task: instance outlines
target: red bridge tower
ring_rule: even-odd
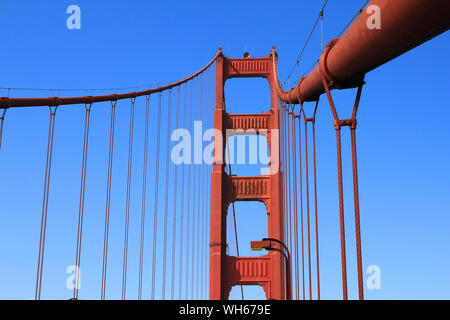
[[[283,255],[276,251],[270,251],[267,255],[259,257],[241,257],[227,256],[226,251],[227,242],[226,235],[226,218],[229,205],[236,201],[259,201],[264,203],[267,210],[268,220],[268,237],[284,241],[282,202],[282,176],[280,158],[279,115],[277,95],[271,56],[259,58],[250,58],[246,57],[237,59],[224,57],[220,50],[216,63],[216,108],[214,114],[214,126],[221,135],[215,137],[215,155],[212,174],[211,195],[210,278],[210,298],[214,300],[227,300],[231,289],[234,285],[262,285],[268,299],[286,299],[285,263]],[[224,161],[226,129],[243,130],[250,130],[257,134],[263,134],[267,136],[270,155],[270,173],[266,175],[249,177],[239,176],[230,176],[226,174]],[[271,107],[268,112],[259,114],[230,114],[226,112],[224,100],[224,85],[226,80],[238,77],[262,77],[269,81],[271,96]]]

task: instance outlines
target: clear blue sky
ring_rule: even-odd
[[[0,5],[0,37],[3,49],[0,53],[0,87],[51,88],[108,88],[142,86],[170,83],[196,71],[211,60],[220,45],[228,57],[239,57],[247,50],[253,57],[267,55],[274,44],[279,55],[279,76],[283,81],[295,62],[322,5],[322,1],[229,1],[225,2],[205,1],[43,1],[5,0]],[[375,264],[381,268],[381,290],[365,290],[366,299],[450,299],[450,278],[449,273],[450,175],[448,79],[450,44],[450,34],[446,33],[372,72],[367,75],[358,118],[358,152],[363,269]],[[44,108],[8,110],[0,156],[0,299],[32,299],[34,295],[48,120],[48,110]],[[70,106],[59,109],[57,116],[44,274],[43,299],[68,299],[72,292],[66,288],[66,267],[74,263],[75,252],[84,111],[82,106]],[[317,117],[317,135],[321,284],[322,299],[341,299],[338,204],[334,130],[329,107],[322,98]],[[93,109],[88,173],[80,298],[95,299],[100,296],[109,112],[108,104],[100,104]],[[121,295],[122,255],[129,109],[126,101],[118,108],[113,183],[107,298],[119,299]],[[137,102],[130,233],[129,298],[136,298],[139,247],[140,189],[144,105],[142,99]],[[268,84],[262,79],[238,79],[226,83],[227,111],[239,113],[263,112],[269,109]],[[349,298],[357,298],[349,134],[343,133],[344,176],[349,282]],[[267,226],[264,205],[240,202],[236,209],[241,255],[250,255],[248,241],[261,239]],[[326,42],[335,37],[362,4],[362,0],[342,1],[330,0],[325,11],[324,33]],[[149,182],[144,283],[144,299],[150,296],[150,276],[152,216],[154,186]],[[302,74],[320,54],[320,36],[316,30],[301,62]],[[66,9],[71,3],[81,7],[81,30],[68,30]],[[340,112],[349,114],[354,92],[335,92]],[[37,92],[11,90],[10,97],[52,96],[67,94],[47,91]],[[254,175],[259,168],[234,165],[232,173]],[[261,298],[261,291],[246,288],[246,298]],[[234,288],[230,298],[240,298],[240,292]],[[152,158],[148,163],[151,172],[155,163]],[[0,90],[0,96],[7,96],[7,90]],[[160,209],[164,202],[160,191]],[[230,240],[230,254],[235,250]],[[83,91],[70,94],[86,95]]]

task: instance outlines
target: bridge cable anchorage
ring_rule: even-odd
[[[185,167],[186,165],[183,158],[182,166],[181,181],[181,200],[180,205],[181,203],[180,214],[180,238],[179,245],[180,251],[179,274],[179,278],[178,282],[179,286],[178,291],[178,300],[181,300],[182,296],[183,280],[183,258],[184,228],[184,218],[185,212],[184,208],[185,194]],[[186,127],[186,121],[187,115],[186,117],[187,103],[187,83],[185,83],[183,92],[184,94],[183,122],[183,129],[187,128]]]
[[[85,193],[86,178],[87,162],[87,158],[89,137],[90,121],[90,116],[92,104],[85,104],[85,116],[84,131],[83,146],[82,165],[81,176],[80,191],[79,208],[78,219],[77,238],[75,266],[76,266],[75,273],[73,299],[77,301],[78,297],[80,284],[81,248],[82,242],[83,220],[84,215]]]
[[[170,132],[172,101],[172,91],[170,88],[168,91],[168,105],[166,136],[167,141],[166,145],[165,166],[165,182],[164,186],[165,191],[164,204],[164,218],[163,241],[163,254],[162,287],[162,299],[165,300],[166,282],[166,275],[167,253],[167,247],[168,209],[168,196],[170,168]]]
[[[154,213],[153,229],[152,268],[152,276],[151,295],[151,299],[154,300],[155,298],[156,266],[157,237],[158,223],[158,210],[159,188],[159,173],[160,147],[161,116],[162,102],[162,93],[160,92],[158,96],[157,124],[156,133],[156,143],[155,166],[155,171],[154,186],[155,190],[154,199],[154,206],[153,215]]]
[[[51,169],[53,150],[54,133],[55,119],[55,115],[57,110],[57,106],[49,106],[50,115],[46,160],[46,165],[44,177],[44,187],[43,200],[40,233],[39,250],[38,257],[37,272],[35,294],[35,300],[40,300],[41,296],[44,255],[45,247],[46,227],[47,221],[48,205],[50,186]]]
[[[315,105],[314,112],[312,118],[308,118],[305,113],[302,100],[299,97],[299,103],[304,120],[305,130],[305,148],[306,170],[307,180],[306,184],[307,190],[307,199],[308,217],[309,215],[309,187],[308,176],[309,178],[308,169],[308,161],[309,157],[307,145],[308,138],[307,137],[307,125],[309,122],[312,123],[313,154],[314,170],[314,195],[315,217],[316,253],[317,275],[317,292],[318,300],[320,300],[320,287],[319,264],[319,254],[318,231],[318,224],[317,201],[317,188],[316,165],[316,158],[315,135],[315,119],[319,100],[317,100]]]
[[[150,106],[150,94],[146,98],[145,110],[146,110],[145,116],[144,133],[144,143],[143,162],[142,185],[142,195],[141,214],[140,237],[140,245],[139,266],[138,289],[138,300],[142,299],[143,268],[144,250],[145,221],[146,211],[146,199],[147,177],[148,153],[148,138],[149,128]]]
[[[113,162],[114,141],[115,123],[115,112],[116,108],[117,100],[113,100],[115,101],[111,101],[111,112],[110,129],[109,146],[107,183],[106,192],[106,208],[105,212],[104,235],[103,260],[102,271],[101,298],[101,300],[105,300],[106,296],[107,265],[108,252],[109,232],[110,211],[111,197],[112,168]]]
[[[127,272],[128,256],[128,245],[129,231],[130,209],[131,181],[132,167],[133,142],[134,134],[134,116],[135,102],[135,98],[130,98],[130,117],[128,151],[127,181],[126,192],[125,220],[124,227],[125,225],[124,236],[124,249],[123,264],[122,287],[122,300],[126,299]]]
[[[326,68],[326,61],[329,51],[337,41],[336,39],[330,42],[320,59],[319,64],[319,69],[321,78],[328,100],[331,109],[333,114],[336,134],[338,173],[339,203],[340,218],[341,240],[342,279],[343,283],[343,296],[345,301],[347,298],[347,291],[346,258],[345,245],[345,232],[344,217],[343,194],[342,169],[341,146],[341,137],[340,132],[342,126],[349,126],[351,133],[352,161],[353,179],[355,218],[356,250],[357,254],[358,284],[359,300],[364,300],[363,289],[362,258],[361,251],[360,221],[359,204],[357,166],[356,149],[356,138],[355,131],[357,123],[356,117],[359,104],[364,83],[364,74],[361,78],[359,82],[351,119],[341,120],[338,116],[332,96],[330,91],[333,85],[340,85],[332,77]]]
[[[294,105],[291,105],[292,119],[292,135],[293,143],[292,141],[293,163],[293,186],[294,198],[293,196],[294,204],[294,244],[293,248],[296,258],[298,255],[298,204],[297,197],[298,199],[297,184],[297,161],[296,144],[297,146],[295,127],[295,120],[296,116],[294,112]],[[298,259],[296,259],[295,269],[297,280],[298,278]],[[298,299],[299,294],[298,287],[298,281],[296,281],[296,298]]]
[[[176,246],[176,236],[177,214],[177,202],[178,196],[177,192],[178,182],[178,164],[175,163],[174,174],[174,191],[173,195],[174,195],[173,209],[172,238],[172,254],[171,263],[172,267],[171,278],[171,300],[175,299],[174,295],[175,281],[175,266],[176,260],[175,256]],[[178,129],[179,124],[179,120],[180,94],[180,87],[177,87],[176,110],[176,120],[175,129]],[[168,139],[172,139],[169,136]]]
[[[1,151],[2,141],[2,137],[4,125],[4,121],[7,109],[6,108],[2,110],[2,113],[0,117],[0,149]]]

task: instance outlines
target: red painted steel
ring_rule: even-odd
[[[210,254],[210,299],[219,300],[227,299],[232,286],[239,285],[260,285],[264,288],[267,299],[286,299],[285,265],[282,254],[276,251],[270,251],[267,255],[260,257],[233,257],[226,254],[227,241],[226,236],[226,218],[229,205],[236,201],[259,201],[264,203],[266,207],[269,221],[268,226],[268,233],[269,237],[280,240],[284,239],[282,203],[282,174],[279,168],[279,121],[278,100],[275,87],[273,70],[270,61],[271,57],[235,59],[224,57],[220,50],[216,62],[216,108],[214,114],[214,128],[221,134],[215,137],[213,171],[211,175],[211,221]],[[226,174],[224,161],[226,129],[235,129],[243,130],[235,134],[258,134],[266,130],[271,157],[271,175],[248,177],[230,176]],[[239,115],[226,113],[224,103],[224,85],[226,80],[238,77],[262,77],[268,79],[271,90],[271,107],[268,112],[260,114],[245,114]]]
[[[410,50],[446,31],[450,28],[450,2],[445,0],[373,0],[367,6],[375,5],[380,8],[381,16],[381,29],[368,29],[367,22],[371,15],[365,11],[360,15],[338,41],[332,42],[333,46],[323,52],[324,61],[322,69],[328,74],[333,82],[332,88],[355,87],[362,75],[376,68]],[[283,91],[279,85],[276,66],[276,59],[273,59],[277,89],[280,99],[287,103],[298,103],[299,99],[306,101],[314,101],[325,92],[321,79],[320,66],[318,66],[295,86],[287,92]]]
[[[215,62],[221,50],[219,50],[219,53],[205,66],[197,72],[190,76],[184,79],[168,85],[151,89],[141,91],[117,94],[94,96],[72,97],[59,97],[37,98],[18,98],[0,97],[0,109],[16,107],[49,106],[73,105],[78,104],[90,104],[99,102],[112,101],[135,98],[137,97],[150,95],[155,93],[159,93],[179,86],[193,79],[204,71]]]

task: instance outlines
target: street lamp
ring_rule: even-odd
[[[284,243],[277,239],[271,238],[264,238],[260,241],[251,241],[251,249],[254,251],[260,251],[263,249],[270,251],[277,251],[283,254],[283,255],[286,260],[286,288],[287,292],[286,294],[287,300],[292,300],[291,291],[291,280],[290,263],[291,259],[290,258],[290,254],[288,249]],[[284,250],[284,251],[279,248],[273,246],[273,242],[278,243]]]

